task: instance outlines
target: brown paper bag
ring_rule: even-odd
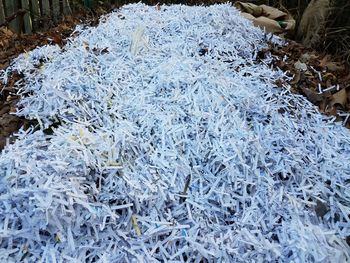
[[[263,11],[262,7],[256,5],[251,3],[248,3],[236,2],[234,5],[236,8],[243,12],[253,15],[255,17],[261,16],[263,12]]]
[[[276,8],[265,5],[258,6],[252,3],[248,3],[236,2],[234,6],[241,11],[242,16],[252,21],[254,25],[263,28],[268,32],[281,35],[289,34],[293,34],[295,26],[295,21],[292,16],[288,13],[280,10]]]

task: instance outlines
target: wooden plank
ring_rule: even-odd
[[[52,0],[52,12],[54,20],[57,21],[58,18],[60,14],[60,5],[59,0]]]
[[[41,0],[42,6],[42,16],[44,16],[43,18],[47,21],[49,20],[50,16],[50,4],[49,0]]]
[[[32,23],[30,15],[29,4],[29,0],[21,0],[22,9],[23,9],[28,12],[26,12],[23,18],[24,26],[24,32],[28,34],[32,33]]]
[[[35,31],[39,26],[40,13],[39,2],[38,0],[30,0],[31,4],[31,12],[32,26],[32,30]]]
[[[12,0],[5,0],[6,12],[6,17],[9,17],[15,14],[17,10],[17,8],[16,1]],[[9,28],[13,31],[17,33],[19,33],[18,18],[14,19],[9,23]]]
[[[30,0],[31,4],[31,11],[34,15],[35,13],[36,18],[40,17],[40,12],[39,1],[37,0]]]
[[[21,14],[17,16],[15,21],[16,25],[16,32],[20,34],[21,32],[22,34],[23,28],[23,14]],[[19,11],[21,7],[20,0],[13,0],[14,4],[15,12]]]
[[[4,1],[0,0],[0,24],[4,23],[5,21],[5,14],[3,2]]]
[[[62,0],[63,6],[63,14],[66,15],[70,15],[72,12],[70,7],[69,0]]]

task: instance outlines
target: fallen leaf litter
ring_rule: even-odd
[[[209,7],[165,6],[158,8],[133,3],[105,17],[96,28],[76,27],[78,35],[63,47],[45,46],[22,55],[0,75],[5,84],[10,73],[15,71],[25,76],[18,86],[22,97],[17,114],[38,121],[42,130],[20,131],[16,142],[3,150],[0,157],[0,262],[28,261],[63,262],[76,260],[84,262],[208,262],[263,262],[276,260],[280,262],[344,262],[350,259],[347,239],[350,235],[350,141],[349,132],[332,118],[321,115],[314,106],[303,97],[275,87],[275,81],[288,77],[281,71],[268,68],[269,57],[261,65],[255,62],[258,52],[267,46],[266,34],[246,20],[230,5],[214,5]],[[52,134],[45,134],[42,129],[52,128]],[[58,121],[59,127],[51,128]]]
[[[329,55],[321,55],[293,41],[288,41],[288,45],[276,45],[272,44],[266,49],[259,51],[258,59],[264,58],[267,54],[274,58],[271,63],[271,66],[279,68],[286,72],[293,79],[287,82],[291,85],[291,91],[305,95],[309,101],[316,105],[323,114],[335,116],[337,121],[343,122],[343,126],[350,128],[350,122],[348,121],[350,116],[350,75],[349,66],[339,57],[333,57]]]

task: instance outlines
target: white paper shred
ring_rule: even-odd
[[[71,38],[65,47],[45,46],[19,56],[10,67],[0,73],[0,79],[6,84],[10,73],[16,71],[25,77],[17,86],[22,97],[16,114],[39,121],[36,129],[19,132],[17,141],[3,150],[0,157],[0,262],[149,262],[349,262],[350,256],[346,239],[350,234],[349,214],[350,206],[350,133],[339,124],[322,115],[303,97],[275,87],[275,80],[285,78],[285,73],[268,68],[268,58],[263,64],[255,61],[257,52],[266,46],[270,37],[240,16],[238,11],[228,4],[205,7],[192,7],[180,5],[155,7],[132,3],[103,18],[97,27],[76,27],[77,37]]]

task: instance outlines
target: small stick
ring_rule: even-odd
[[[186,198],[187,193],[191,180],[191,175],[189,174],[186,178],[185,186],[183,191],[182,193],[183,197],[180,198],[180,203],[182,203],[186,200],[187,196]]]

